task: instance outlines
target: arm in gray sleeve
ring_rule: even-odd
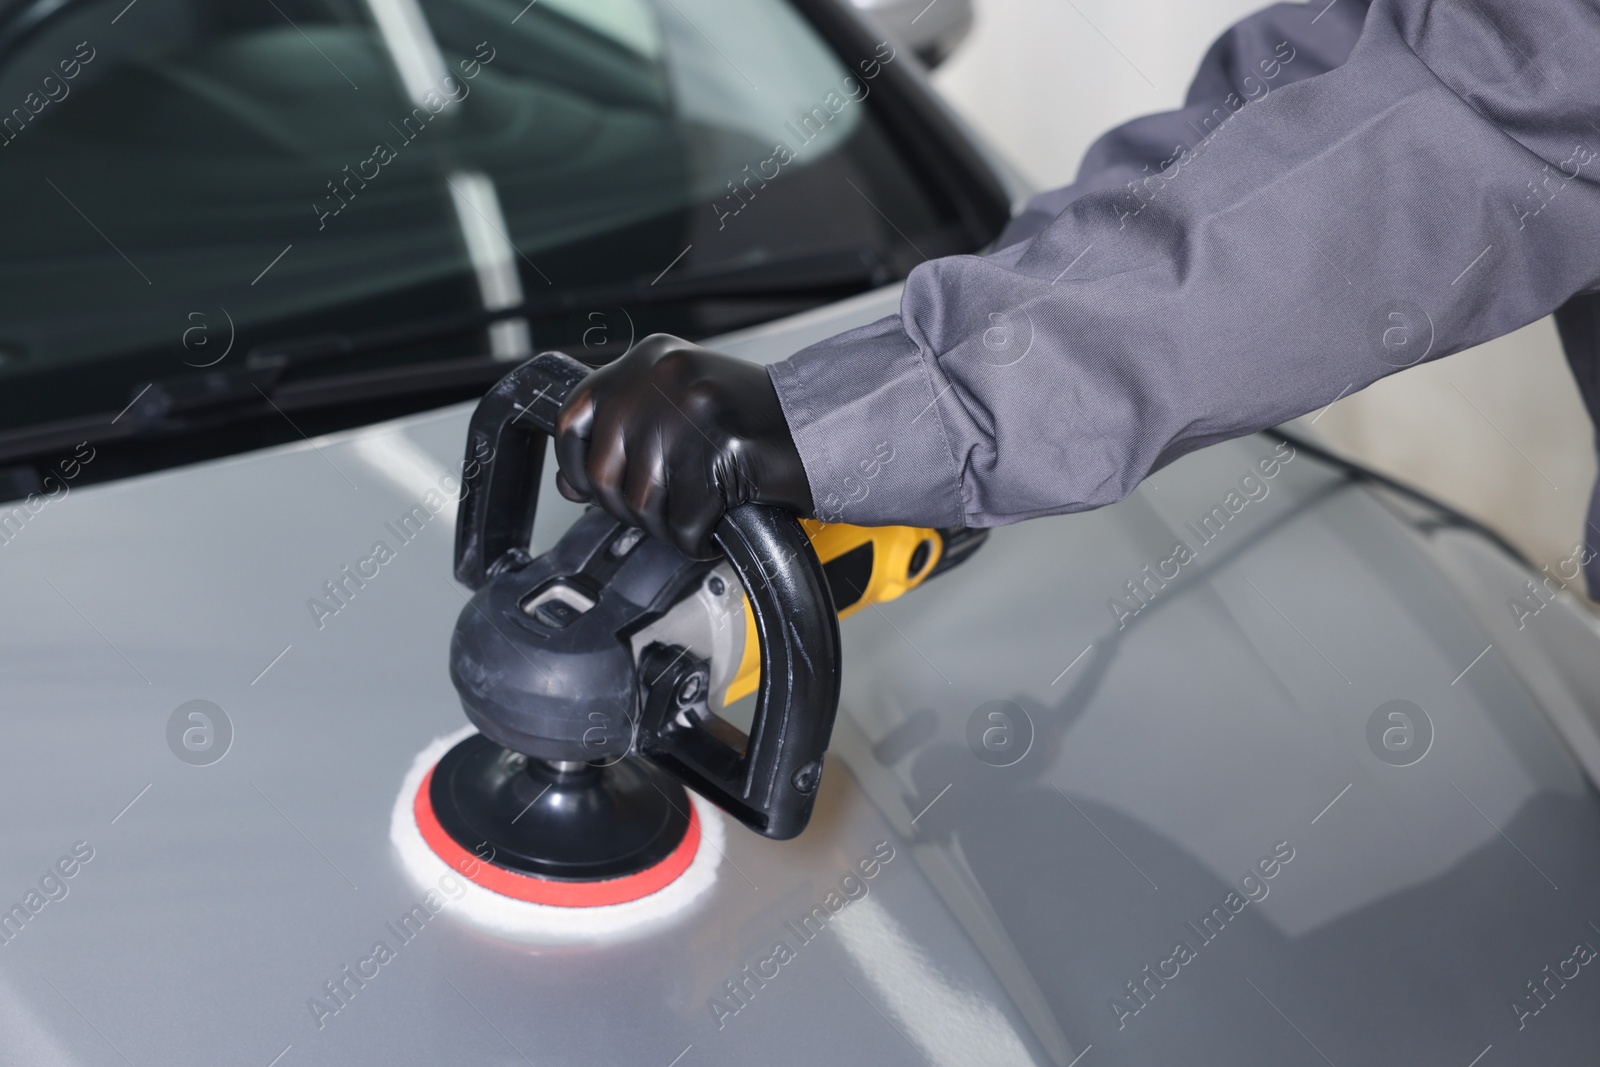
[[[771,369],[822,517],[863,524],[990,525],[1101,506],[1124,497],[1151,471],[1194,449],[1288,420],[1406,366],[1483,342],[1543,317],[1575,294],[1600,288],[1600,10],[1583,0],[1376,0],[1349,60],[1306,80],[1261,77],[1254,97],[1234,91],[1173,148],[1157,175],[1074,198],[1043,228],[987,257],[962,256],[926,262],[907,281],[899,315],[812,346]],[[1288,39],[1274,56],[1286,71],[1301,57]]]

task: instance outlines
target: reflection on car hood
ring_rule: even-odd
[[[543,1064],[974,1063],[1472,1063],[1568,1062],[1600,1034],[1600,976],[1583,946],[1600,946],[1600,808],[1558,721],[1581,753],[1592,737],[1594,635],[1558,602],[1518,629],[1493,619],[1527,576],[1466,535],[1415,529],[1369,492],[1264,437],[1187,456],[1116,507],[999,530],[971,561],[911,596],[845,622],[845,701],[814,824],[798,841],[773,843],[733,826],[716,888],[675,926],[613,946],[547,949],[503,942],[440,913],[365,981],[346,978],[421,896],[390,850],[387,815],[414,754],[464,721],[444,664],[463,592],[450,578],[453,512],[437,503],[459,463],[469,408],[457,407],[323,439],[77,491],[27,517],[1,547],[8,709],[0,778],[8,841],[0,862],[0,906],[24,910],[0,926],[0,1030],[20,1063],[319,1063],[528,1062]],[[895,310],[896,292],[886,290],[721,341],[724,349],[764,361]],[[208,700],[222,760],[168,730],[177,708]],[[535,547],[546,547],[577,512],[545,486]],[[374,575],[350,579],[380,541],[393,550]]]

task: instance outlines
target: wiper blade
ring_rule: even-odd
[[[363,332],[315,335],[259,345],[247,354],[245,363],[269,375],[387,348],[459,334],[510,319],[540,319],[605,307],[657,306],[691,301],[821,297],[838,296],[887,284],[896,277],[871,248],[800,255],[695,274],[586,287],[533,293],[520,304],[495,311],[434,317]]]
[[[872,247],[862,246],[858,248],[790,256],[764,262],[759,261],[674,277],[670,272],[644,285],[636,283],[626,289],[637,299],[662,301],[675,299],[756,297],[829,291],[843,287],[878,287],[894,280],[895,274]]]
[[[101,444],[211,429],[252,416],[286,417],[294,412],[340,404],[443,392],[466,387],[486,389],[506,373],[510,364],[488,356],[421,363],[410,363],[342,375],[327,375],[265,387],[266,380],[242,368],[225,376],[214,388],[186,383],[174,390],[171,380],[148,383],[137,392],[125,409],[44,423],[0,433],[0,465],[28,462],[84,443]]]
[[[490,386],[511,368],[508,362],[485,356],[398,365],[337,375],[295,376],[295,372],[317,365],[484,328],[503,320],[547,318],[598,307],[656,306],[702,300],[838,297],[890,282],[894,276],[870,248],[802,255],[702,273],[534,294],[518,306],[495,311],[434,317],[361,332],[312,335],[257,345],[236,365],[159,378],[139,388],[120,412],[103,412],[0,432],[0,464],[22,462],[85,442],[100,443],[168,433],[180,433],[235,417],[277,411],[281,414],[311,407],[471,385]]]

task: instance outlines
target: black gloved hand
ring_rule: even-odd
[[[813,508],[809,484],[767,369],[660,333],[643,339],[621,359],[594,372],[568,398],[559,414],[556,452],[560,466],[556,485],[569,500],[596,502],[613,515],[673,545],[690,558],[707,559],[718,554],[709,536],[727,509],[751,501],[779,506],[796,514],[809,515]]]

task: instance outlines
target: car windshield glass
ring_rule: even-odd
[[[548,347],[581,348],[602,359],[651,329],[704,337],[901,277],[925,257],[970,249],[971,237],[909,171],[874,115],[876,79],[900,58],[891,46],[844,60],[783,0],[64,0],[7,4],[0,45],[0,430],[121,409],[144,382],[237,365],[251,352],[317,338],[383,337],[386,343],[349,347],[327,372],[488,355],[511,361]],[[470,326],[408,342],[407,324],[459,320]]]

